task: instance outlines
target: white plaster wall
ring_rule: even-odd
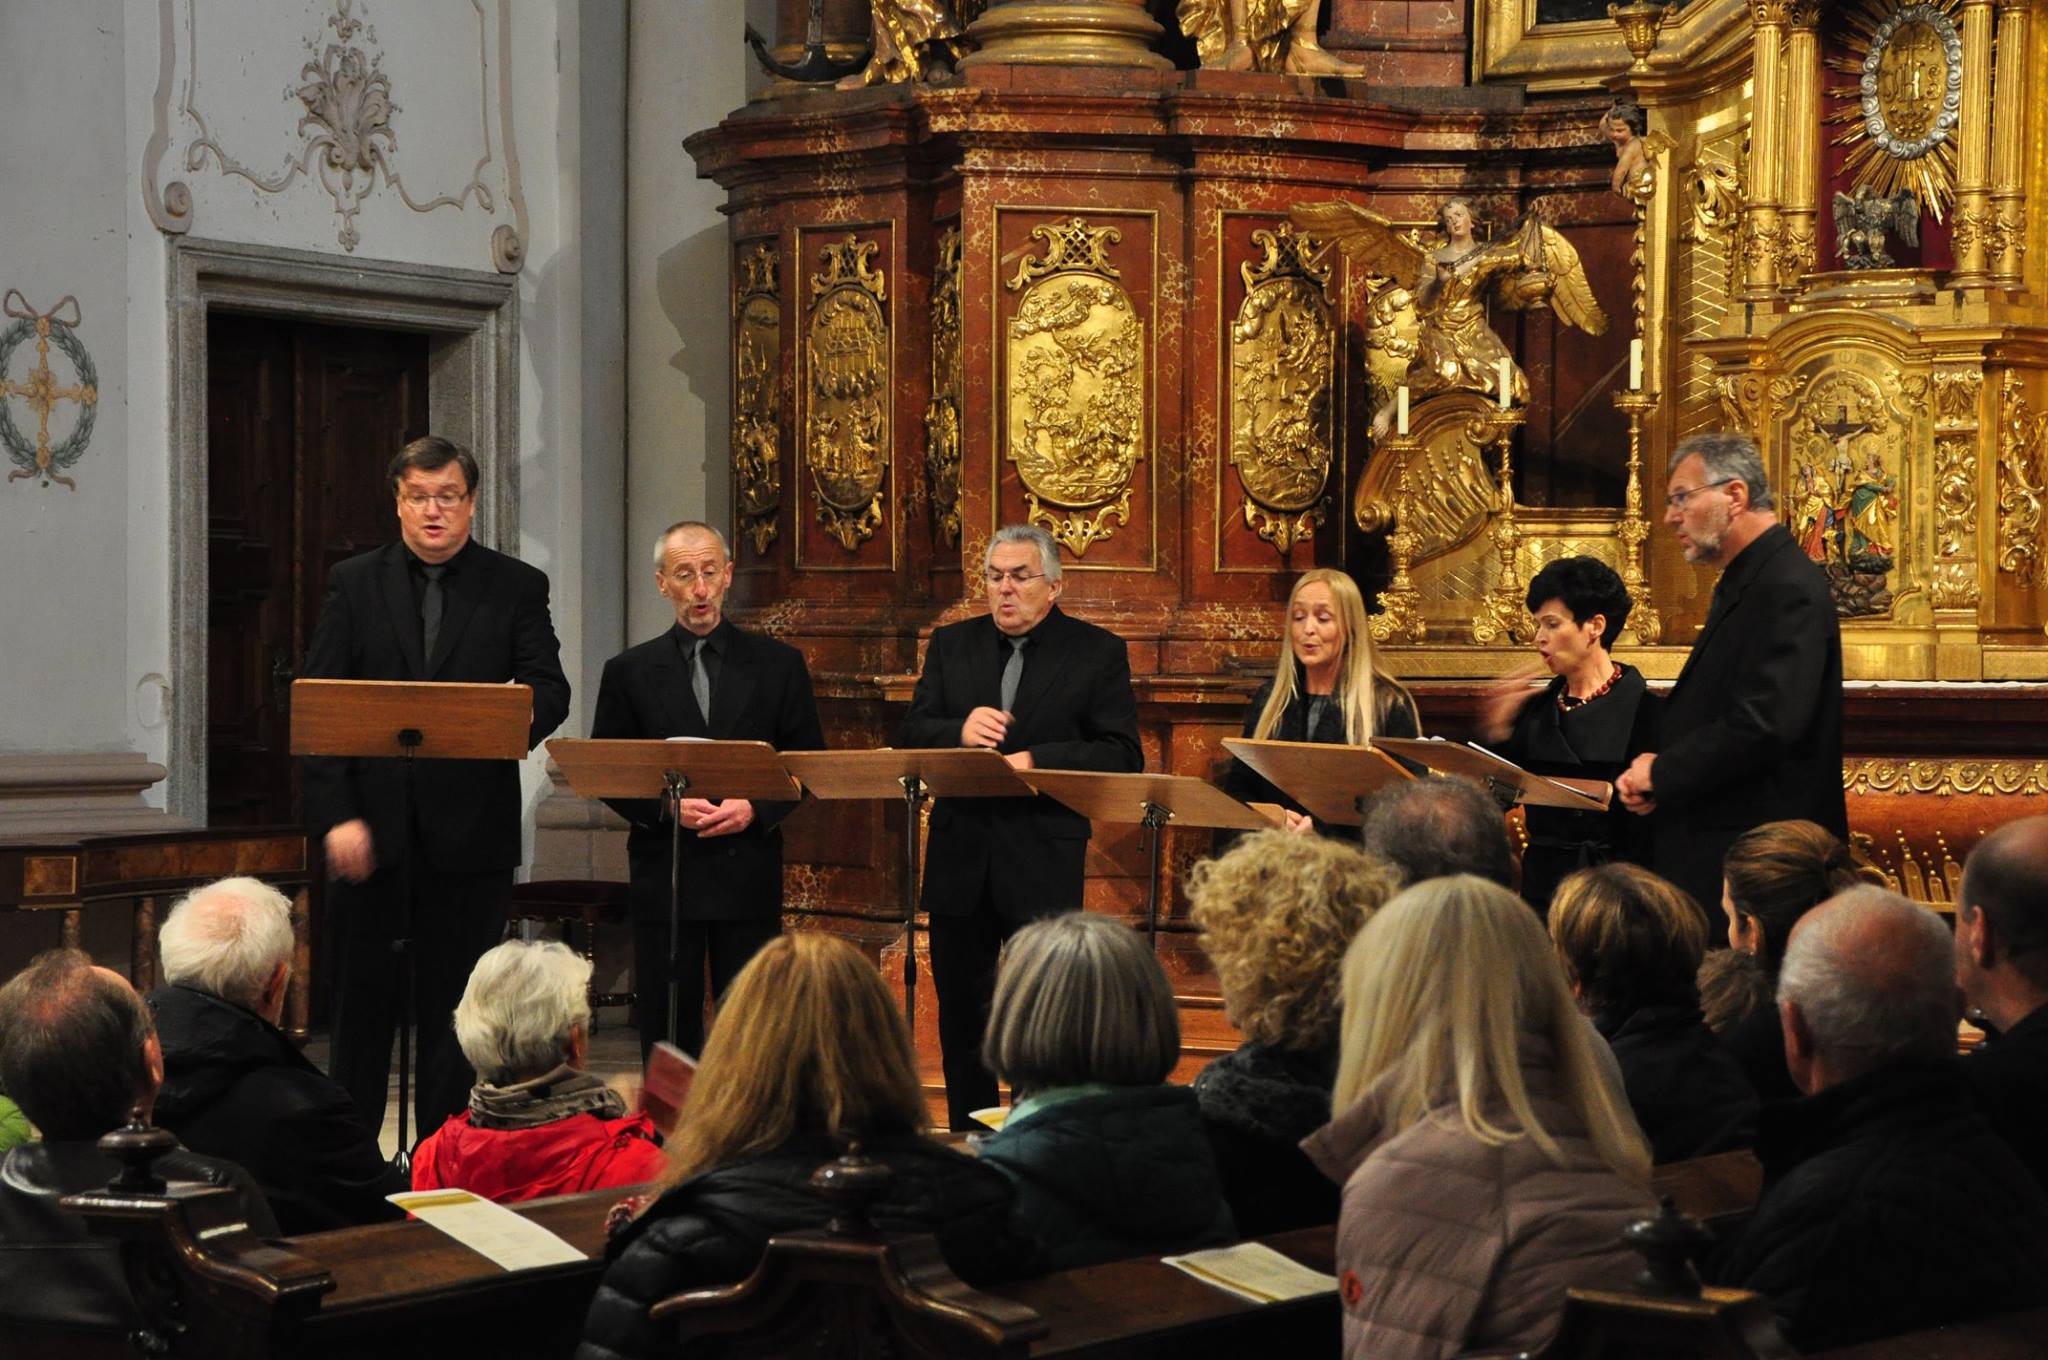
[[[752,57],[742,44],[746,20],[772,34],[772,4],[765,20],[734,0],[682,5],[656,0],[632,0],[629,9],[631,54],[628,91],[627,362],[628,449],[624,583],[628,641],[646,639],[673,622],[673,612],[652,587],[649,561],[653,539],[666,524],[691,516],[729,525],[728,239],[719,186],[698,177],[681,141],[693,132],[712,126],[745,103]]]
[[[67,294],[76,298],[82,318],[76,332],[98,370],[99,398],[91,443],[72,472],[77,490],[33,480],[0,480],[0,751],[117,751],[130,747],[125,587],[134,549],[126,531],[132,496],[127,476],[132,432],[127,417],[129,350],[124,205],[127,183],[123,114],[123,8],[118,0],[10,0],[0,7],[0,122],[10,129],[0,149],[0,293],[17,289],[36,312],[49,311]],[[5,376],[22,382],[36,362],[32,339],[14,351]],[[75,426],[79,408],[67,403],[51,416],[52,441],[62,441]],[[33,439],[36,426],[23,401],[8,402],[22,433]],[[61,385],[74,381],[71,363],[53,348],[51,367]]]

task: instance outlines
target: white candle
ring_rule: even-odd
[[[1643,389],[1644,369],[1644,341],[1640,338],[1631,340],[1629,376],[1629,390],[1638,391]]]
[[[1512,361],[1507,357],[1501,357],[1498,362],[1498,402],[1500,411],[1507,411],[1510,405],[1511,395],[1511,383]]]
[[[1410,434],[1410,389],[1404,384],[1397,387],[1396,400],[1396,422],[1398,435],[1405,437]]]

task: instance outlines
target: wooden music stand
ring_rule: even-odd
[[[395,758],[405,762],[400,823],[410,836],[415,759],[523,759],[529,752],[533,690],[526,684],[299,679],[292,684],[290,750],[295,756]],[[401,928],[391,944],[402,971],[398,1042],[398,1149],[391,1162],[402,1171],[410,1171],[408,1146],[415,967],[411,937],[414,852],[409,848],[400,858]]]
[[[1611,786],[1595,781],[1539,776],[1475,744],[1433,739],[1374,738],[1372,743],[1376,748],[1423,765],[1439,774],[1470,779],[1495,794],[1525,805],[1566,808],[1578,811],[1605,811],[1613,798]]]
[[[1000,754],[988,748],[958,748],[788,752],[783,758],[786,767],[812,796],[825,800],[902,799],[906,809],[903,893],[905,1015],[914,1028],[916,979],[914,922],[918,903],[919,835],[923,807],[931,796],[962,797],[1032,796],[1034,791]]]
[[[677,1043],[679,1016],[678,960],[680,927],[682,825],[679,817],[682,798],[796,801],[802,795],[772,745],[758,741],[555,738],[545,744],[572,789],[582,796],[603,799],[658,799],[664,801],[671,826],[667,1032],[669,1043]]]
[[[1364,802],[1372,793],[1389,784],[1415,776],[1388,755],[1368,747],[1227,737],[1222,744],[1236,757],[1307,809],[1316,819],[1333,825],[1362,826]]]
[[[1155,952],[1163,852],[1163,828],[1169,820],[1193,827],[1246,830],[1269,829],[1270,819],[1199,778],[1149,773],[1105,773],[1032,768],[1018,773],[1025,782],[1093,821],[1137,823],[1143,827],[1148,841],[1149,875],[1147,903],[1147,936]]]

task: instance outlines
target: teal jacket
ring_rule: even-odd
[[[1193,1092],[1189,1088],[1162,1085],[1118,1088],[1043,1106],[1009,1122],[981,1146],[981,1157],[1015,1184],[1012,1224],[1035,1248],[1033,1271],[1060,1270],[1131,1257],[1174,1253],[1232,1242],[1237,1236]]]

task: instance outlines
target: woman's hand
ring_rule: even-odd
[[[1516,717],[1533,692],[1531,682],[1546,670],[1540,660],[1525,665],[1497,680],[1483,691],[1477,718],[1477,727],[1483,739],[1489,742],[1500,742],[1512,731]]]
[[[1314,834],[1314,821],[1309,815],[1282,808],[1285,819],[1285,830],[1291,834]]]

